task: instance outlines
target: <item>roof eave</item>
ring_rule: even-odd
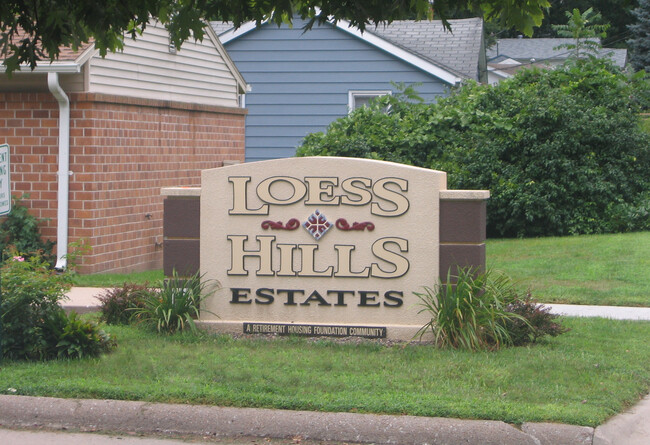
[[[376,35],[370,32],[366,32],[362,33],[359,29],[351,26],[350,22],[343,20],[339,20],[336,24],[337,28],[365,41],[370,44],[383,50],[408,63],[415,66],[453,86],[462,82],[465,78],[457,75],[438,66]]]
[[[257,27],[256,22],[252,21],[251,22],[247,22],[243,24],[238,28],[233,28],[223,33],[218,36],[220,41],[224,45],[230,41],[235,39],[251,31]]]
[[[58,63],[53,63],[45,65],[38,65],[32,70],[29,65],[24,64],[20,66],[20,70],[16,70],[13,74],[47,73],[59,73],[63,74],[74,73],[79,73],[81,70],[81,65],[75,62],[60,62]]]

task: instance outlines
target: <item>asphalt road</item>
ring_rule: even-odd
[[[209,437],[199,438],[195,437],[181,438],[167,438],[156,436],[147,436],[124,434],[115,434],[111,435],[95,433],[65,431],[14,429],[8,429],[0,428],[0,444],[5,445],[168,445],[209,444],[232,445],[344,445],[339,442],[324,442],[306,441],[299,437],[284,440],[278,439],[244,437],[240,438],[223,438]]]

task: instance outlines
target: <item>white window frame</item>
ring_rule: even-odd
[[[392,90],[348,90],[348,113],[352,113],[356,108],[356,97],[379,97],[387,95],[392,95]]]

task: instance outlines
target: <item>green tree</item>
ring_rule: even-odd
[[[509,27],[514,26],[529,35],[542,21],[544,9],[549,5],[548,0],[529,0],[525,2],[514,2],[510,0],[436,0],[434,4],[428,0],[363,0],[351,2],[347,0],[273,0],[263,1],[233,0],[3,0],[0,4],[0,51],[8,72],[15,71],[23,62],[34,68],[38,60],[47,59],[56,60],[61,46],[76,48],[92,39],[102,55],[122,47],[125,34],[135,38],[144,30],[150,19],[158,20],[170,30],[171,41],[177,48],[190,37],[201,39],[204,33],[204,20],[232,21],[236,27],[247,21],[255,21],[259,24],[266,20],[279,24],[290,21],[294,15],[311,19],[309,27],[316,23],[322,23],[329,19],[350,21],[351,25],[363,30],[367,25],[386,23],[407,17],[422,19],[438,18],[446,22],[455,7],[482,11],[487,19],[498,21]]]
[[[575,43],[558,45],[558,48],[564,48],[570,50],[575,58],[580,58],[582,54],[587,53],[596,54],[602,46],[599,40],[606,37],[606,31],[610,26],[606,24],[597,24],[601,21],[602,17],[599,13],[594,12],[593,8],[589,8],[582,13],[576,8],[571,12],[567,11],[566,14],[568,21],[566,25],[551,25],[560,37],[568,38],[572,38]]]
[[[534,37],[538,38],[547,37],[556,37],[557,35],[553,28],[553,24],[564,23],[566,19],[566,12],[570,12],[576,9],[583,11],[591,7],[597,12],[602,15],[602,22],[609,24],[608,35],[602,42],[605,47],[625,47],[625,41],[628,33],[627,26],[635,21],[632,11],[639,4],[638,0],[550,0],[550,8],[540,27],[535,29],[534,33]],[[509,35],[509,37],[515,37],[515,35]]]
[[[650,74],[650,0],[639,0],[639,6],[632,12],[636,19],[636,23],[627,26],[632,33],[633,38],[628,41],[631,54],[630,61],[635,70],[644,70]]]

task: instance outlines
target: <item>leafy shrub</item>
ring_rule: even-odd
[[[473,85],[445,101],[446,106],[470,106],[491,116],[497,116],[508,125],[496,128],[478,113],[463,127],[476,138],[450,153],[449,162],[458,168],[450,180],[454,188],[485,188],[491,190],[491,198],[488,203],[488,236],[532,236],[614,232],[643,229],[639,219],[625,222],[619,217],[622,204],[628,213],[643,205],[641,198],[650,188],[648,172],[650,168],[650,138],[639,129],[637,112],[628,98],[632,91],[624,76],[609,69],[602,61],[590,60],[568,64],[552,71],[524,70],[511,81],[493,88]]]
[[[432,317],[417,333],[420,337],[430,331],[433,335],[437,347],[474,350],[497,349],[504,346],[519,346],[535,342],[547,335],[556,336],[566,331],[563,327],[554,321],[557,317],[541,306],[535,303],[529,295],[523,299],[519,297],[511,280],[506,275],[488,271],[480,274],[475,268],[459,268],[457,275],[452,275],[450,271],[445,282],[440,281],[434,288],[424,287],[424,292],[414,294],[420,299],[421,310],[417,313],[427,313]]]
[[[215,292],[217,283],[210,280],[204,281],[198,273],[188,278],[180,278],[174,269],[172,278],[162,281],[158,289],[151,289],[142,293],[141,307],[133,309],[135,320],[154,326],[160,333],[172,333],[189,329],[193,332],[197,330],[194,320],[199,317],[201,302]]]
[[[65,323],[62,328],[58,333],[58,341],[56,345],[57,356],[60,358],[71,358],[94,357],[109,351],[115,346],[115,342],[110,336],[91,321],[78,318],[77,314],[73,311],[67,318],[64,311],[60,311],[63,315]]]
[[[615,232],[646,229],[650,186],[650,138],[639,126],[639,99],[650,92],[649,80],[640,76],[627,77],[605,61],[588,59],[566,64],[553,70],[523,69],[512,78],[494,86],[469,83],[459,88],[449,97],[427,105],[389,96],[377,100],[374,106],[361,109],[332,123],[326,133],[308,135],[296,153],[300,156],[326,155],[365,157],[399,162],[448,172],[449,188],[491,190],[491,198],[488,202],[487,229],[489,237],[536,236]]]
[[[513,318],[507,321],[506,328],[510,334],[513,346],[521,346],[536,342],[547,335],[555,337],[569,330],[555,321],[559,316],[550,313],[550,308],[537,303],[533,300],[529,292],[523,300],[518,298],[508,304],[507,310],[522,317],[520,318]]]
[[[5,357],[13,359],[41,360],[59,357],[71,357],[92,356],[108,349],[113,344],[108,336],[93,324],[79,320],[74,313],[69,318],[60,305],[71,285],[71,278],[67,272],[59,273],[52,270],[47,262],[39,255],[34,255],[26,259],[14,251],[10,259],[4,263],[0,269],[0,284],[2,291],[0,302],[0,314],[2,330],[0,341],[0,352]]]
[[[100,319],[110,325],[129,324],[133,315],[133,309],[144,308],[142,300],[144,294],[150,290],[147,284],[143,285],[132,283],[125,283],[122,287],[107,289],[101,294],[96,297],[100,302]]]
[[[2,349],[3,355],[10,358],[43,359],[50,357],[58,341],[50,335],[52,331],[47,329],[46,323],[53,323],[61,310],[60,302],[71,285],[68,275],[55,273],[38,254],[26,259],[13,251],[12,257],[3,264],[0,270],[0,284],[2,291],[2,298],[0,302],[0,315],[2,319]]]
[[[28,209],[22,203],[22,199],[26,198],[30,195],[25,195],[21,198],[14,197],[11,211],[4,219],[0,225],[0,250],[5,257],[11,249],[18,251],[25,257],[36,255],[42,256],[50,265],[54,265],[56,258],[52,251],[55,243],[50,240],[44,241],[41,237],[39,229],[39,224],[44,220],[39,220],[28,212]]]

